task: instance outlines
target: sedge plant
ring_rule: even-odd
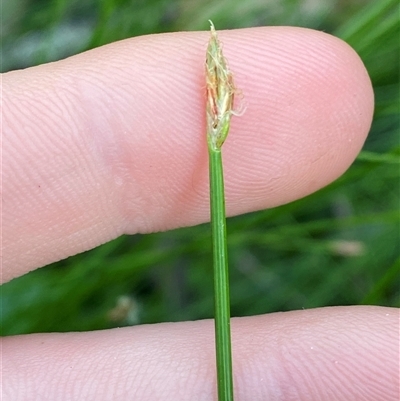
[[[233,113],[233,104],[235,89],[232,74],[229,70],[226,60],[223,55],[221,46],[213,24],[210,20],[211,28],[211,37],[208,45],[206,59],[206,88],[207,98],[206,102],[207,138],[209,158],[210,203],[213,253],[215,309],[215,334],[218,396],[218,401],[233,401],[232,355],[231,350],[229,286],[228,262],[227,251],[224,182],[221,148],[227,136],[230,126],[230,120]]]

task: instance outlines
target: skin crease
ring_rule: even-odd
[[[141,37],[119,42],[57,62],[29,69],[3,74],[2,115],[3,161],[2,282],[41,266],[91,248],[125,233],[148,232],[201,223],[208,220],[208,189],[204,105],[204,58],[209,32],[195,32]],[[224,148],[227,207],[230,215],[276,206],[310,194],[343,174],[359,152],[370,127],[373,110],[373,95],[369,78],[359,57],[342,41],[320,32],[297,28],[275,27],[218,32],[238,88],[242,89],[245,112],[234,120]],[[86,333],[40,334],[2,338],[3,400],[216,400],[212,320],[193,322],[151,325]],[[399,400],[399,310],[379,307],[335,307],[233,319],[232,327],[236,400]]]

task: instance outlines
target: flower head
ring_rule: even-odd
[[[211,28],[211,37],[208,45],[206,59],[206,80],[207,102],[206,106],[207,124],[207,136],[209,144],[214,149],[220,149],[226,138],[229,130],[230,123],[230,119],[233,113],[233,105],[235,89],[233,81],[233,77],[228,67],[222,52],[222,48],[213,24],[210,20]]]

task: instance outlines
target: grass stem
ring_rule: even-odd
[[[210,147],[209,152],[210,184],[210,195],[211,217],[213,252],[215,308],[215,332],[218,388],[218,401],[233,401],[233,395],[232,361],[231,350],[229,287],[228,257],[227,253],[224,185],[222,159],[222,155],[220,150],[215,150]]]

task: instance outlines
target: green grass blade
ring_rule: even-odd
[[[390,152],[385,153],[381,154],[373,152],[367,151],[362,151],[357,157],[358,162],[359,161],[364,161],[374,163],[400,164],[400,159],[399,155],[390,153]]]
[[[344,40],[350,43],[358,43],[363,42],[364,36],[376,28],[380,25],[385,25],[385,20],[388,13],[392,13],[392,15],[397,15],[398,11],[398,4],[397,0],[383,0],[378,2],[372,2],[367,6],[360,9],[356,18],[349,19],[349,21],[336,30],[335,34]]]
[[[399,280],[398,280],[400,272],[400,258],[396,258],[398,259],[389,267],[387,269],[373,288],[365,297],[360,304],[369,305],[379,304],[380,299],[382,299],[384,292],[394,284],[399,290]],[[398,297],[397,299],[398,306],[400,301]]]

